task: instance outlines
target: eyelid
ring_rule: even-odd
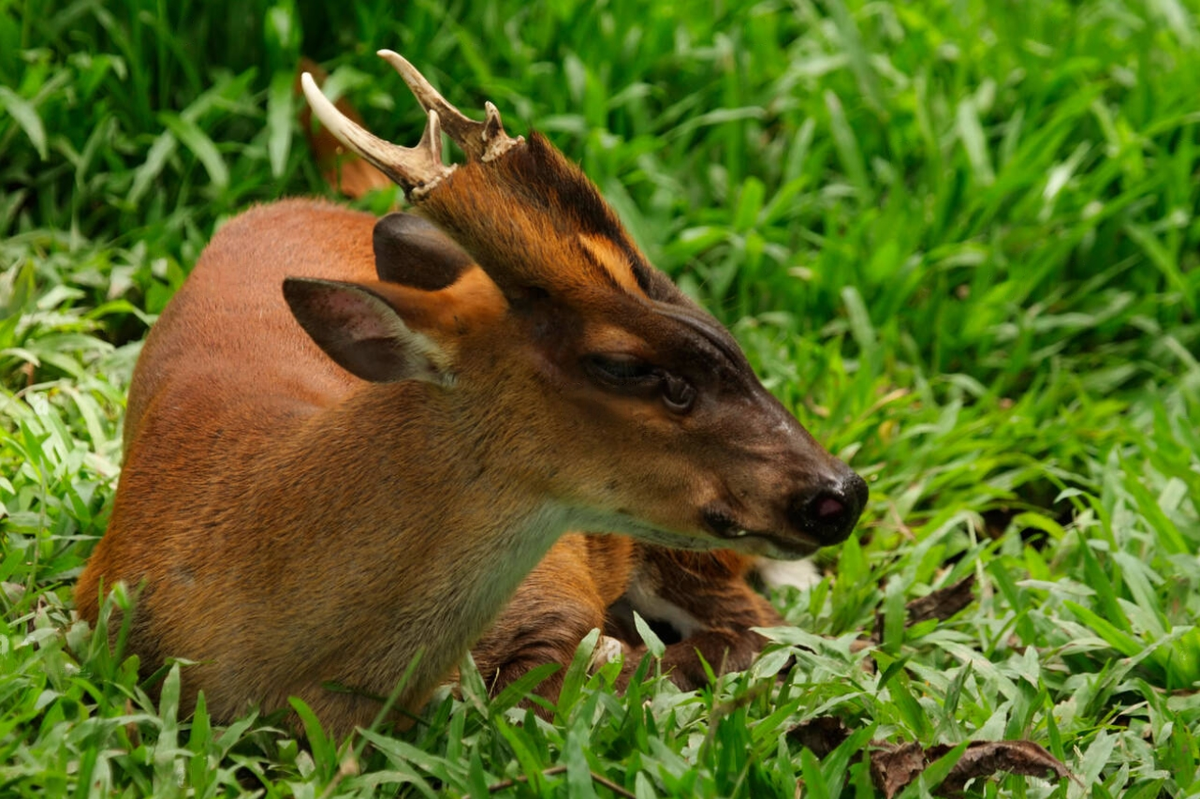
[[[644,385],[661,379],[662,372],[651,363],[635,356],[619,354],[594,354],[587,356],[584,360],[585,369],[594,377],[610,385],[631,387]]]
[[[593,353],[583,358],[582,365],[593,380],[612,391],[649,397],[653,394],[658,395],[668,410],[678,414],[684,414],[691,411],[697,396],[697,390],[690,381],[638,357],[621,353]]]

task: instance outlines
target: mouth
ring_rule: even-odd
[[[704,525],[713,536],[729,548],[782,560],[794,560],[809,556],[818,550],[820,546],[815,540],[781,536],[768,531],[749,529],[739,524],[733,517],[719,509],[708,509],[702,513]]]
[[[718,549],[731,549],[747,554],[781,560],[797,560],[811,555],[821,547],[817,542],[804,538],[786,537],[767,531],[756,530],[740,526],[730,517],[719,513],[705,513],[701,532],[684,532],[646,523],[622,512],[615,515],[605,515],[602,520],[592,520],[591,525],[578,518],[573,526],[577,529],[619,533],[632,536],[648,543],[675,549],[706,551]]]
[[[819,549],[819,545],[813,542],[778,536],[770,533],[736,528],[727,535],[717,536],[720,540],[727,543],[728,548],[735,549],[780,560],[794,560],[810,556]]]
[[[739,530],[729,535],[690,535],[654,528],[640,527],[635,530],[626,531],[645,542],[675,549],[706,551],[721,549],[731,549],[748,555],[761,556],[777,560],[797,560],[811,555],[820,548],[814,543],[792,539],[787,539],[767,533]]]
[[[781,560],[796,560],[812,555],[820,546],[808,541],[785,538],[770,533],[737,528],[732,528],[722,533],[707,529],[707,535],[697,535],[693,533],[684,533],[625,520],[625,524],[609,527],[609,531],[618,531],[649,543],[675,549],[706,551],[718,549],[731,549],[747,554]]]

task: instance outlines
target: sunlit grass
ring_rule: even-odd
[[[1033,739],[1063,761],[1079,782],[1007,777],[970,789],[981,796],[1186,796],[1200,790],[1200,632],[1200,320],[1200,37],[1195,8],[1178,2],[910,3],[515,3],[174,3],[0,3],[0,603],[0,786],[11,795],[219,795],[482,794],[508,780],[513,795],[613,795],[602,778],[637,796],[776,795],[872,796],[860,749],[868,739],[954,744],[970,740]],[[586,168],[652,259],[730,325],[769,386],[827,446],[869,478],[873,498],[858,539],[822,556],[834,575],[810,591],[776,597],[799,628],[748,673],[725,678],[711,691],[683,695],[653,676],[618,698],[609,672],[573,675],[553,724],[515,709],[516,695],[488,703],[479,678],[467,669],[461,697],[439,696],[416,729],[399,736],[365,735],[341,750],[312,733],[304,746],[264,718],[224,728],[175,714],[178,670],[162,674],[161,697],[153,701],[131,662],[111,654],[71,616],[70,585],[106,522],[119,469],[123,399],[140,340],[219,223],[254,202],[324,190],[294,125],[293,70],[302,52],[331,68],[330,90],[350,95],[375,131],[408,143],[422,123],[398,78],[371,54],[382,46],[406,53],[464,110],[492,98],[515,133],[536,125]],[[949,623],[903,626],[904,601],[974,573],[979,600]],[[831,714],[859,732],[838,751],[820,760],[787,733],[800,722]],[[877,633],[877,646],[851,650],[859,633]],[[365,201],[382,212],[395,195]]]

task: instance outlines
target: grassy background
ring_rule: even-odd
[[[508,779],[515,795],[612,795],[596,775],[637,796],[774,795],[873,796],[858,750],[870,738],[928,744],[1027,737],[1045,746],[1080,776],[1077,783],[1011,776],[971,787],[979,796],[1200,796],[1200,632],[1200,319],[1200,27],[1195,4],[1170,0],[1013,3],[826,0],[758,3],[527,2],[295,3],[138,0],[0,1],[0,601],[0,793],[15,795],[368,795],[374,790],[481,795]],[[444,697],[409,735],[355,739],[356,757],[337,751],[312,730],[308,750],[258,718],[221,730],[174,713],[177,672],[168,673],[160,702],[149,701],[135,674],[71,618],[70,585],[105,524],[119,470],[123,398],[140,340],[220,221],[259,200],[325,192],[294,125],[293,70],[301,53],[332,68],[331,90],[350,95],[374,130],[405,143],[419,135],[421,116],[397,77],[371,54],[382,46],[402,51],[466,111],[496,101],[510,131],[541,128],[598,183],[650,257],[731,326],[767,383],[819,438],[869,478],[873,497],[858,537],[833,554],[835,575],[811,591],[776,597],[799,627],[751,671],[698,694],[681,694],[652,676],[622,699],[605,687],[612,674],[572,675],[554,724],[537,723],[467,680],[462,701]],[[951,622],[903,629],[903,603],[973,572],[980,599]],[[833,714],[860,732],[823,761],[786,733],[800,721]],[[850,641],[874,630],[880,644],[852,654]],[[778,689],[771,678],[790,653],[797,662]],[[381,212],[396,198],[385,194],[364,203]],[[938,782],[933,772],[908,795],[922,795]]]

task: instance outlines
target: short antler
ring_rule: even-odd
[[[426,111],[437,113],[441,119],[447,134],[467,154],[468,158],[490,161],[522,141],[522,137],[513,138],[508,136],[503,128],[499,112],[491,102],[485,103],[486,117],[484,122],[478,122],[467,117],[445,99],[410,62],[395,52],[385,49],[376,53],[389,62],[401,76]]]
[[[375,136],[344,115],[324,96],[308,73],[302,74],[301,81],[305,95],[319,119],[339,141],[377,167],[403,188],[410,199],[419,199],[453,171],[455,166],[442,164],[441,127],[445,127],[446,132],[471,160],[490,161],[524,141],[523,137],[511,138],[504,130],[499,112],[492,103],[486,103],[486,118],[482,123],[468,118],[452,105],[403,57],[389,49],[377,52],[399,72],[428,115],[428,125],[418,145],[411,149],[387,142]]]
[[[345,116],[323,94],[307,71],[301,78],[303,90],[310,105],[322,123],[339,141],[377,167],[403,188],[407,194],[419,196],[432,188],[454,170],[454,166],[442,163],[441,126],[437,110],[429,110],[427,126],[417,146],[409,148],[390,143],[372,134]]]

